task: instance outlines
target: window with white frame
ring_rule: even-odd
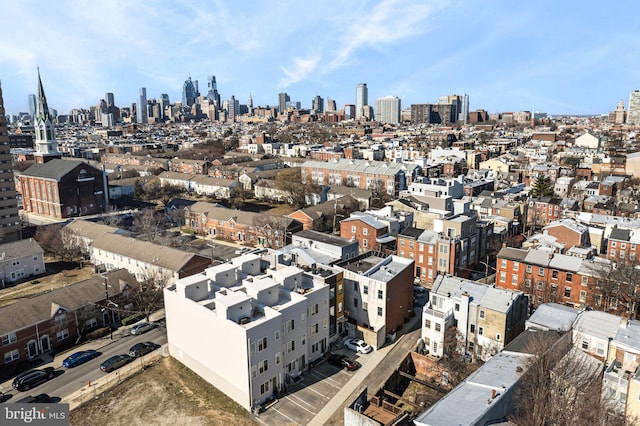
[[[501,266],[502,268],[506,268],[507,266],[507,260],[505,259],[501,259]]]
[[[377,310],[377,314],[378,316],[382,316],[383,314],[383,309],[382,307],[378,307]]]
[[[500,333],[496,333],[496,341],[501,341],[501,335]]]
[[[538,275],[540,276],[544,276],[544,269],[543,267],[539,267],[538,270]]]
[[[7,345],[15,343],[17,340],[17,336],[15,332],[14,332],[2,336],[2,342],[3,346],[7,346]]]
[[[586,301],[586,291],[582,290],[581,289],[579,296],[579,300],[581,303],[585,303]]]
[[[506,282],[506,272],[502,271],[504,272],[500,272],[500,282]]]
[[[260,385],[260,392],[261,394],[265,394],[269,392],[270,387],[270,383],[271,382],[267,381]]]
[[[14,349],[14,350],[5,353],[4,356],[4,360],[5,364],[16,360],[19,359],[19,351],[18,349]]]
[[[480,310],[479,314],[479,318],[484,319],[485,317],[485,312],[484,310]]]
[[[280,365],[281,361],[281,352],[277,352],[275,355],[275,363],[276,365]]]
[[[69,333],[68,329],[64,329],[59,331],[58,331],[56,335],[57,340],[60,341],[67,339],[69,337]]]
[[[363,235],[366,235],[364,236],[368,235],[368,228],[364,227],[363,230]]]
[[[274,333],[274,339],[275,341],[279,341],[280,337],[280,330],[276,330]]]
[[[266,349],[267,347],[267,337],[263,337],[262,339],[258,340],[258,352],[260,352]]]
[[[482,326],[478,327],[478,335],[483,335],[484,330]]]

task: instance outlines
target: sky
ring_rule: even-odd
[[[200,94],[206,94],[207,77],[215,74],[221,99],[235,98],[246,104],[251,93],[254,106],[278,105],[278,93],[285,92],[308,109],[315,95],[336,100],[338,107],[355,103],[355,88],[358,83],[368,84],[369,104],[375,107],[375,98],[398,95],[404,109],[415,103],[435,103],[442,95],[469,94],[470,110],[483,109],[493,112],[533,110],[553,114],[602,114],[614,110],[620,98],[627,106],[630,91],[640,89],[640,1],[624,0],[608,3],[590,0],[544,0],[528,1],[498,0],[397,0],[324,2],[241,0],[152,0],[138,1],[24,0],[3,2],[0,11],[0,76],[7,115],[28,110],[28,94],[36,93],[38,66],[50,107],[65,115],[75,108],[94,106],[109,92],[114,93],[116,106],[130,106],[136,99],[140,87],[146,87],[149,99],[168,93],[171,101],[180,101],[183,82],[189,77],[199,81]]]

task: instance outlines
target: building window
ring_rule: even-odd
[[[364,227],[366,228],[363,228],[363,235],[366,235],[364,236],[368,235],[368,228]]]
[[[343,287],[341,283],[339,286],[338,284],[338,295],[341,295],[343,291]]]
[[[557,279],[558,277],[558,272],[557,270],[553,270],[552,273],[552,277],[553,279]]]
[[[311,328],[311,335],[314,335],[318,333],[318,328],[319,330],[318,323],[315,323]]]
[[[425,321],[425,328],[429,328],[430,330],[431,326],[431,320],[427,319]]]
[[[482,320],[483,319],[485,318],[485,312],[484,310],[480,310],[479,316]]]
[[[287,324],[286,327],[287,332],[290,332],[294,330],[295,328],[295,322],[293,318],[286,323]]]
[[[571,294],[571,287],[565,287],[564,292],[564,297],[566,298],[570,298]]]
[[[302,346],[306,345],[306,334],[302,334],[301,337],[301,344]],[[317,328],[318,330],[317,323],[315,326],[316,330],[316,334],[317,332]]]
[[[612,241],[611,246],[615,248],[616,246],[616,241]]]
[[[615,257],[616,255],[616,250],[611,250],[611,257]]]
[[[14,332],[2,336],[2,342],[3,346],[6,346],[16,342],[17,340],[17,336],[15,332]]]
[[[527,278],[527,279],[524,280],[525,286],[526,288],[530,288],[531,284],[531,280]]]
[[[500,282],[505,282],[506,280],[506,272],[500,272]]]
[[[354,235],[356,232],[356,226],[354,225],[352,225],[351,230],[351,231]]]
[[[258,352],[260,352],[266,349],[267,347],[267,339],[268,338],[264,337],[258,341]]]
[[[479,335],[483,335],[483,331],[484,331],[482,326],[478,327],[478,333]]]
[[[519,267],[519,262],[513,262],[513,269],[514,271],[518,271]]]
[[[537,289],[538,291],[542,291],[543,287],[543,283],[542,281],[538,281],[537,284]]]
[[[586,291],[582,290],[580,292],[579,300],[581,303],[585,303],[586,301]]]
[[[383,292],[382,290],[378,290],[377,293],[377,298],[381,300],[383,299]]]
[[[455,303],[454,309],[456,310],[454,311],[459,311],[460,309],[460,305],[459,303]]]
[[[260,385],[260,393],[263,394],[268,393],[270,388],[270,384],[269,381],[267,381]]]
[[[518,276],[516,275],[512,275],[512,279],[511,281],[513,282],[511,282],[514,286],[518,284]]]
[[[11,351],[4,354],[4,360],[5,364],[16,360],[19,359],[19,350],[17,349],[15,349]]]
[[[314,304],[313,306],[312,304],[311,315],[319,314],[318,313],[319,309],[319,305],[318,304]],[[365,289],[365,293],[366,295],[366,291]],[[365,287],[366,289],[366,286]]]
[[[274,339],[275,341],[279,341],[280,337],[280,330],[276,330],[274,333]]]
[[[295,350],[295,340],[292,340],[287,343],[287,353],[289,353]]]
[[[475,324],[471,324],[470,327],[470,333],[475,333]]]
[[[66,339],[69,337],[69,333],[68,329],[64,329],[59,331],[58,331],[56,335],[58,341],[61,341]]]
[[[596,353],[601,356],[604,356],[605,354],[605,344],[600,342],[598,343],[597,344]]]
[[[362,306],[363,311],[368,311],[368,302],[363,302],[363,308]]]
[[[435,323],[434,326],[436,332],[440,332],[441,330],[441,324],[439,323]]]
[[[526,267],[526,271],[527,273],[531,273],[532,271],[532,265],[527,265]]]
[[[572,282],[572,273],[566,273],[566,281],[571,282]]]
[[[589,341],[585,339],[582,340],[581,348],[584,350],[588,351],[589,349]]]
[[[596,294],[594,300],[596,306],[601,306],[602,302],[602,295],[600,294]]]
[[[363,239],[363,247],[368,247],[368,241],[367,239]]]
[[[268,362],[269,361],[265,360],[259,363],[258,364],[258,368],[259,374],[262,374],[267,371],[268,367]]]
[[[378,307],[377,310],[377,314],[378,316],[382,316],[383,314],[383,309],[382,307]]]
[[[368,295],[368,285],[363,285],[363,293],[366,295]]]
[[[501,335],[500,333],[496,333],[496,341],[501,341]]]
[[[539,267],[538,270],[538,275],[540,276],[544,276],[544,269],[543,267]]]
[[[359,299],[355,298],[353,300],[353,306],[354,308],[358,308],[358,300]]]

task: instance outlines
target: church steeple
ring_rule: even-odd
[[[34,128],[36,136],[36,141],[35,145],[36,149],[35,158],[37,163],[43,163],[51,159],[61,157],[55,137],[55,129],[51,117],[43,87],[38,67],[38,84],[36,106],[36,112],[34,122]]]

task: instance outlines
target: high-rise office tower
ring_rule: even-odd
[[[169,97],[168,94],[161,94],[159,102],[160,106],[160,116],[163,121],[166,120],[167,114],[167,108],[169,107],[170,103]]]
[[[336,101],[332,99],[327,98],[327,111],[336,111],[337,109]]]
[[[187,80],[184,82],[182,94],[182,104],[183,108],[187,108],[190,109],[193,104],[195,104],[197,96],[197,90],[195,85],[190,76],[189,76]]]
[[[109,92],[105,94],[105,99],[107,103],[107,107],[110,108],[115,106],[114,98],[114,94]]]
[[[361,83],[356,86],[356,99],[355,104],[356,110],[355,115],[356,113],[356,119],[361,119],[363,116],[363,107],[368,105],[368,89],[366,83]]]
[[[36,110],[34,121],[34,129],[36,137],[35,144],[35,152],[34,157],[36,162],[42,164],[55,158],[62,158],[58,150],[58,145],[55,136],[55,131],[53,122],[42,85],[40,74],[38,69],[38,84]]]
[[[460,116],[458,119],[464,123],[462,124],[466,124],[468,123],[469,111],[469,96],[468,94],[464,94],[462,98],[462,106]]]
[[[6,119],[2,90],[0,82],[0,242],[7,242],[19,239],[20,224],[16,199],[15,183],[14,179]]]
[[[316,113],[320,113],[324,112],[324,99],[318,95],[313,98],[312,103],[312,110]]]
[[[640,90],[636,90],[630,93],[627,114],[627,124],[640,124]]]
[[[28,97],[29,110],[30,118],[33,121],[35,117],[36,109],[36,95],[34,94],[29,94]]]
[[[251,93],[249,93],[249,95],[247,107],[247,113],[251,116],[253,116],[253,101]]]
[[[231,98],[228,102],[228,121],[231,122],[235,122],[239,116],[240,114],[240,106],[239,101],[235,99],[235,96],[231,96]]]
[[[216,106],[219,108],[221,106],[220,97],[219,92],[218,94],[217,88],[216,77],[214,76],[209,76],[208,79],[208,89],[207,98],[212,101],[216,102]]]
[[[281,114],[285,112],[287,108],[287,103],[290,102],[290,98],[288,94],[284,92],[279,94],[278,113]]]
[[[387,97],[378,98],[376,101],[375,117],[377,122],[392,124],[400,124],[401,100],[396,96],[385,96]]]
[[[139,91],[139,96],[137,101],[136,110],[136,122],[139,124],[147,124],[148,120],[147,109],[147,99],[146,88],[142,87]]]

